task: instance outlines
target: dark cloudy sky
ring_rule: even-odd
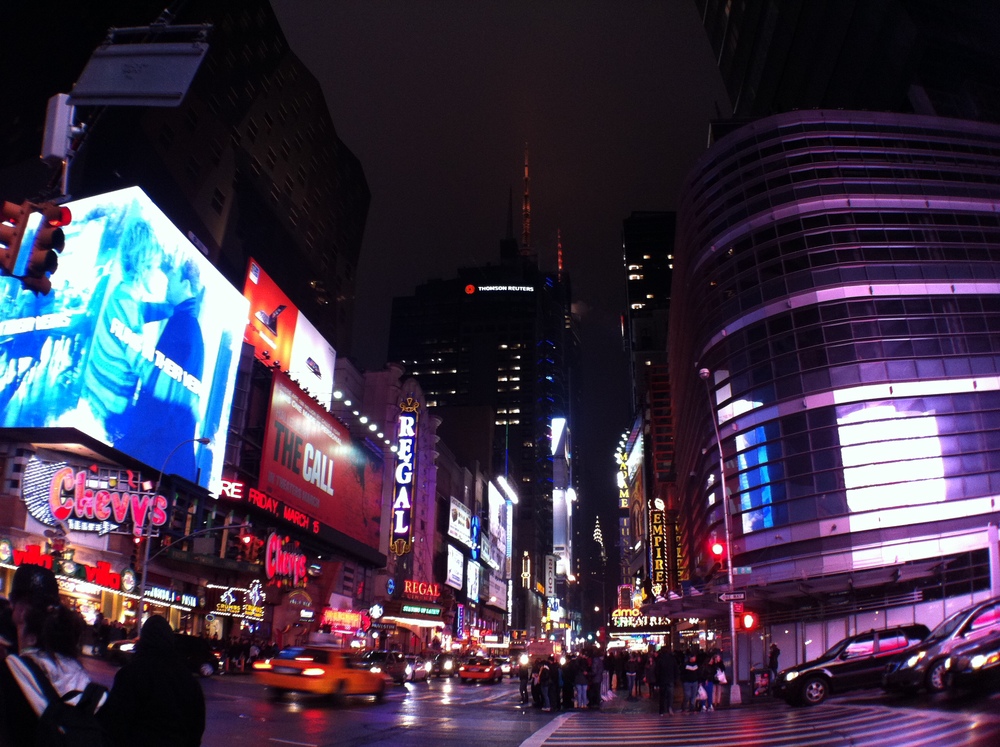
[[[515,189],[515,234],[520,236],[520,198],[524,144],[528,144],[531,166],[532,236],[543,269],[554,269],[557,228],[561,230],[566,269],[570,272],[584,343],[586,413],[580,414],[574,435],[587,449],[582,492],[603,504],[613,489],[613,449],[630,416],[618,318],[625,304],[620,227],[632,210],[675,209],[683,176],[706,145],[708,121],[729,107],[693,0],[395,0],[271,0],[289,44],[321,82],[338,135],[361,160],[372,194],[359,271],[355,358],[365,368],[380,368],[385,360],[391,297],[410,294],[424,279],[453,276],[457,267],[499,261],[499,242],[505,233],[509,188]]]

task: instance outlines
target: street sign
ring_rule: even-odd
[[[744,610],[744,604],[741,602],[733,602],[732,605],[734,615],[739,615],[743,614]]]
[[[718,593],[718,600],[721,602],[741,602],[746,600],[746,591],[733,591],[731,592]]]
[[[752,567],[748,566],[742,566],[738,567],[733,567],[733,575],[744,575],[752,573]]]

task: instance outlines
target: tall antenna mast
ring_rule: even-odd
[[[563,251],[561,239],[561,229],[557,228],[557,277],[560,282],[562,280],[563,270]]]
[[[524,187],[522,207],[522,214],[523,218],[521,252],[522,256],[530,256],[531,236],[531,221],[529,163],[527,143],[525,143],[524,160]]]

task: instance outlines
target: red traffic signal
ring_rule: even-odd
[[[721,560],[725,554],[725,545],[721,541],[715,540],[710,545],[710,552],[714,560]]]
[[[31,207],[41,214],[41,224],[36,232],[21,282],[27,288],[46,295],[52,287],[48,277],[58,269],[58,252],[61,252],[65,244],[65,237],[61,227],[70,223],[73,218],[68,208],[50,203],[41,203]]]
[[[27,226],[27,216],[31,213],[30,204],[26,202],[19,204],[3,201],[2,206],[2,222],[0,222],[0,268],[4,274],[13,275],[23,236]]]
[[[744,612],[736,616],[737,628],[744,631],[752,631],[756,629],[760,620],[755,612],[745,611]]]

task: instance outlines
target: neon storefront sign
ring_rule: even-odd
[[[265,574],[269,582],[274,583],[279,586],[288,585],[297,587],[305,585],[307,574],[307,559],[305,554],[286,549],[290,538],[283,538],[276,533],[272,533],[268,536],[265,546]]]
[[[389,548],[395,555],[400,556],[412,551],[412,491],[418,411],[420,404],[411,397],[407,397],[400,405],[400,414],[397,427],[397,445],[394,496],[392,506],[392,524]]]
[[[26,466],[22,483],[22,497],[29,514],[42,524],[53,527],[64,526],[69,530],[105,534],[118,529],[123,525],[131,525],[136,533],[149,523],[156,527],[166,524],[169,504],[167,498],[143,487],[138,474],[127,470],[93,464],[84,469],[78,469],[66,462],[48,462],[33,456]]]

